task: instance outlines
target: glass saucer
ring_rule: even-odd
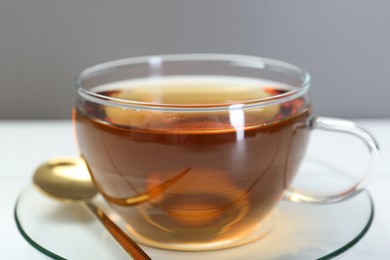
[[[284,201],[280,202],[272,214],[277,218],[277,224],[271,233],[253,243],[231,249],[201,252],[180,252],[163,250],[142,246],[147,253],[154,259],[222,259],[226,260],[240,259],[334,259],[351,249],[367,232],[372,222],[374,213],[374,206],[370,194],[365,191],[350,199],[336,204],[326,205],[312,205],[296,204]],[[78,204],[66,204],[50,199],[40,193],[32,186],[28,186],[23,190],[18,199],[15,208],[15,218],[18,228],[24,239],[45,256],[52,259],[129,259],[122,249],[103,227],[85,208]],[[112,219],[121,223],[118,218],[109,208],[102,199],[98,198],[95,202],[105,209]]]

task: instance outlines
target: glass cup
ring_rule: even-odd
[[[77,81],[77,99],[73,116],[79,148],[99,192],[123,219],[130,234],[140,243],[160,248],[176,250],[206,250],[227,248],[251,242],[267,234],[274,223],[267,217],[281,199],[302,203],[331,203],[346,199],[362,191],[372,170],[370,169],[349,188],[333,194],[308,194],[297,192],[291,184],[298,172],[304,158],[311,130],[317,129],[351,134],[361,140],[368,149],[371,162],[375,159],[378,149],[377,143],[370,133],[356,123],[346,120],[313,116],[308,94],[310,79],[309,74],[288,63],[263,58],[233,55],[207,54],[186,54],[133,58],[100,64],[83,71]]]

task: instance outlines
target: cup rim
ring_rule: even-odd
[[[274,105],[286,102],[292,100],[301,96],[309,90],[311,78],[307,71],[287,62],[268,58],[254,56],[231,54],[205,53],[194,53],[192,54],[177,54],[157,55],[133,57],[101,63],[90,67],[83,70],[76,79],[76,88],[79,95],[87,100],[104,105],[109,106],[123,107],[133,109],[151,110],[172,111],[222,111],[234,109],[253,108]],[[265,98],[256,99],[230,103],[208,104],[169,104],[137,101],[117,98],[104,95],[83,88],[81,81],[89,75],[105,70],[127,65],[131,65],[145,63],[153,64],[155,62],[194,61],[202,61],[223,61],[230,62],[235,65],[246,67],[264,69],[267,64],[292,71],[300,75],[302,83],[290,90],[284,93],[275,95]]]

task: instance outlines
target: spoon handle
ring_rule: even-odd
[[[134,241],[120,228],[100,209],[90,202],[85,202],[85,204],[90,210],[100,221],[117,241],[122,247],[133,259],[138,260],[151,260],[151,258],[137,245],[135,241]]]

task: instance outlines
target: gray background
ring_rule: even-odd
[[[390,64],[390,1],[382,0],[309,0],[281,1],[277,0],[261,1],[242,0],[238,1],[220,0],[112,0],[0,0],[0,119],[55,119],[70,118],[74,95],[74,79],[81,70],[97,63],[125,57],[155,54],[209,52],[257,55],[288,61],[308,70],[313,77],[311,94],[316,114],[344,117],[390,117]]]

